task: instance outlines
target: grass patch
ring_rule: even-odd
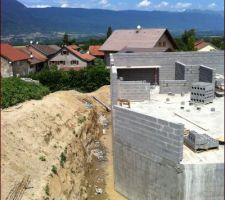
[[[40,156],[39,159],[39,160],[44,161],[46,161],[46,158],[44,156]]]
[[[49,94],[49,89],[46,87],[40,84],[30,83],[24,81],[19,78],[13,77],[9,77],[11,78],[2,78],[2,87],[1,96],[2,94],[1,102],[1,106],[2,108],[6,108],[31,99],[40,99],[44,96],[48,94]]]
[[[53,165],[51,170],[53,174],[54,174],[58,175],[57,171],[57,167],[54,165]]]
[[[66,161],[66,156],[64,152],[62,152],[60,156],[60,163],[61,167],[64,167],[64,165]]]
[[[86,117],[84,116],[80,116],[78,119],[78,123],[81,124],[86,121]]]
[[[48,196],[50,196],[49,185],[47,183],[46,186],[44,188],[45,194]]]

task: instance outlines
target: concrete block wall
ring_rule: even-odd
[[[199,80],[199,65],[195,66],[197,65],[186,65],[185,70],[185,79],[187,82],[189,86],[189,88],[191,87],[192,83],[200,81]]]
[[[181,124],[176,124],[132,111],[128,109],[117,106],[113,106],[113,140],[114,162],[115,185],[115,189],[131,200],[146,200],[153,199],[178,200],[182,199],[184,194],[183,185],[184,180],[182,171],[183,167],[179,163],[183,155],[183,138],[184,126]]]
[[[178,80],[185,80],[188,82],[189,86],[190,89],[192,84],[192,83],[199,82],[208,82],[213,83],[215,79],[215,74],[216,70],[212,68],[206,66],[200,65],[188,65],[178,62],[176,62],[175,65],[175,79]]]
[[[197,65],[195,66],[205,65],[214,69],[216,69],[216,72],[223,75],[224,73],[224,51],[204,52],[198,52],[194,51],[192,52],[162,52],[140,53],[118,53],[113,55],[114,61],[114,65],[117,66],[156,66],[154,65],[161,66],[161,67],[159,71],[160,77],[159,75],[159,80],[175,80],[175,63],[178,62],[184,63],[187,65]]]
[[[189,90],[189,85],[187,81],[185,80],[161,80],[160,83],[160,93],[162,94],[166,94],[170,92],[174,93],[175,94],[179,94],[183,92],[185,93],[189,92],[190,88]]]
[[[199,82],[203,82],[214,83],[215,79],[215,69],[210,68],[206,66],[201,65],[199,68]]]
[[[150,100],[150,83],[148,83],[141,81],[121,81],[119,79],[117,84],[118,86],[118,98],[128,99],[130,100],[137,101],[141,101]]]
[[[185,80],[185,69],[186,65],[182,63],[178,62],[176,62],[175,65],[175,80]]]
[[[178,124],[159,119],[139,113],[133,111],[119,106],[114,106],[113,108],[114,132],[114,136],[115,140],[122,141],[124,145],[130,146],[134,149],[140,153],[144,155],[148,155],[153,153],[161,157],[176,163],[179,163],[183,156],[184,126],[183,124]]]
[[[152,84],[155,84],[155,72],[157,75],[157,70],[159,69],[151,69],[147,68],[135,69],[131,68],[133,69],[119,69],[117,70],[118,76],[118,78],[123,77],[123,80],[126,81],[144,81],[148,82]]]

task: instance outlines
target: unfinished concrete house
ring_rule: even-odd
[[[224,131],[224,97],[215,97],[215,81],[217,73],[223,75],[224,61],[224,52],[156,52],[150,53],[120,53],[111,55],[111,87],[113,130],[113,142],[115,185],[116,190],[121,193],[130,200],[189,200],[193,199],[200,200],[224,200],[224,141],[223,137]]]

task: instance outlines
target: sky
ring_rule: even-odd
[[[224,0],[18,0],[22,3],[28,7],[42,8],[47,7],[61,7],[65,8],[69,7],[78,8],[98,8],[102,9],[121,10],[152,10],[175,11],[184,11],[188,9],[192,9],[213,10],[224,10]]]

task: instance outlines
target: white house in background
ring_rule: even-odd
[[[195,43],[195,48],[196,50],[201,52],[202,51],[207,51],[205,52],[209,51],[213,51],[218,50],[215,46],[210,43],[203,41],[205,40],[200,40],[196,42]]]
[[[83,54],[73,48],[73,46],[66,46],[62,48],[48,61],[49,66],[50,65],[57,65],[58,69],[69,70],[75,70],[77,71],[83,68],[93,64],[93,62],[95,58],[94,56],[87,54]]]

